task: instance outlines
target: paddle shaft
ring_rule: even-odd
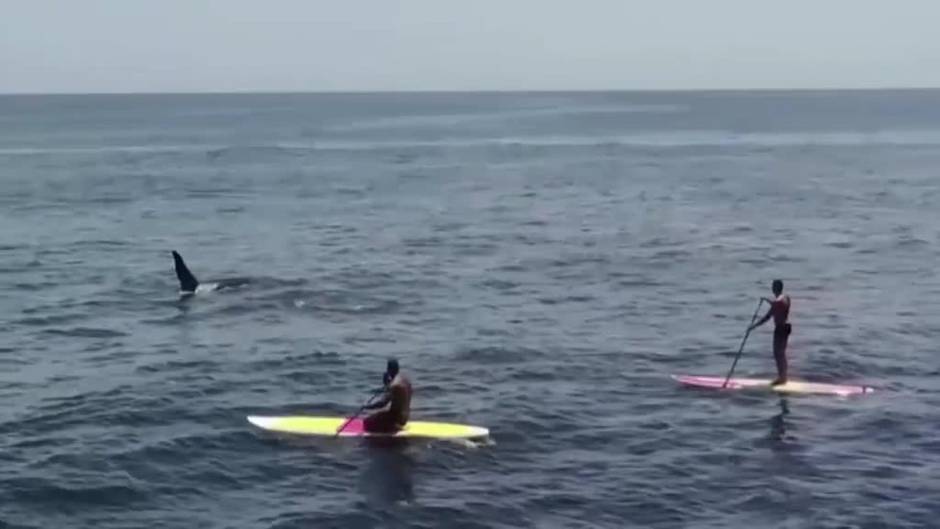
[[[765,299],[761,298],[759,301],[750,321],[748,328],[743,338],[738,351],[735,357],[732,365],[725,380],[722,385],[723,390],[726,387],[734,371],[745,345],[751,331],[751,326],[754,322],[763,303]]]
[[[360,415],[373,400],[386,390],[383,387],[371,396],[366,403],[361,406],[356,412],[339,427],[334,435],[334,437],[338,436],[354,419]]]

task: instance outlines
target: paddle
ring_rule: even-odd
[[[760,298],[758,303],[747,329],[729,372],[722,386],[722,390],[726,387],[732,375],[738,361],[743,351],[743,349],[751,331],[751,325],[753,325],[764,299]]]
[[[360,415],[373,400],[385,391],[385,386],[376,391],[356,412],[339,427],[334,435],[334,438],[338,436],[354,419]]]

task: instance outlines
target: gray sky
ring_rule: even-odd
[[[473,90],[785,88],[940,86],[940,0],[643,0],[216,0],[0,0],[0,92],[330,91],[337,90]]]

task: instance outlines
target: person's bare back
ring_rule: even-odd
[[[390,403],[389,410],[394,418],[396,423],[402,426],[409,421],[412,390],[410,382],[403,374],[398,373],[389,386],[390,396]]]
[[[363,422],[366,431],[374,432],[393,433],[403,428],[410,418],[410,405],[412,393],[411,382],[400,372],[397,360],[389,359],[386,372],[382,377],[385,384],[385,396],[379,401],[366,407],[366,409],[375,409],[379,410],[366,417]]]

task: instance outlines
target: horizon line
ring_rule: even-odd
[[[32,92],[24,91],[0,92],[0,97],[80,96],[162,96],[261,95],[360,95],[455,94],[593,94],[616,93],[649,94],[706,93],[744,93],[749,92],[770,93],[853,92],[940,91],[939,86],[874,87],[776,88],[763,87],[753,88],[673,88],[651,89],[482,89],[420,89],[398,90],[290,90],[172,91],[112,91],[90,92]]]

